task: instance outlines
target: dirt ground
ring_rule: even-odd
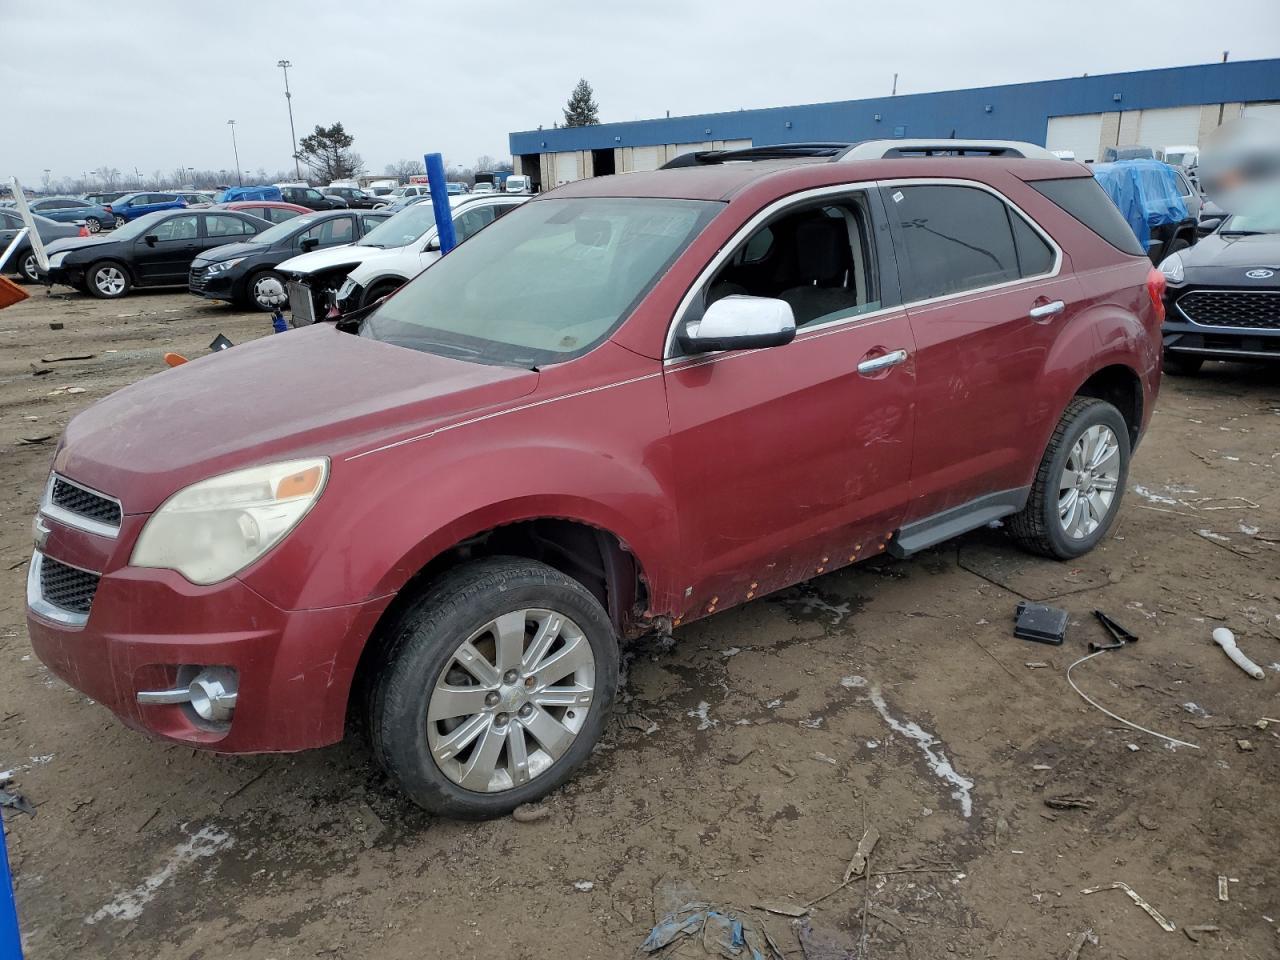
[[[674,645],[633,647],[621,708],[589,765],[548,802],[541,822],[455,823],[431,819],[392,792],[356,741],[296,756],[220,757],[147,740],[51,676],[32,656],[24,624],[24,588],[33,514],[55,439],[75,411],[160,367],[164,350],[200,355],[218,331],[239,342],[269,332],[268,318],[174,293],[141,293],[113,303],[41,292],[0,314],[0,772],[37,807],[37,816],[3,811],[29,958],[482,958],[631,958],[664,907],[690,897],[737,909],[763,925],[789,958],[1065,958],[1088,930],[1079,958],[1280,957],[1280,721],[1280,661],[1280,373],[1215,364],[1196,380],[1167,380],[1150,433],[1137,454],[1122,513],[1106,544],[1073,566],[1031,559],[990,529],[904,562],[884,560],[832,574],[677,631]],[[1130,720],[1199,747],[1170,747],[1091,708],[1069,687],[1065,671],[1101,633],[1093,609],[1102,609],[1142,637],[1138,645],[1080,664],[1072,676],[1093,699]],[[1061,605],[1073,615],[1065,647],[1034,645],[1011,636],[1012,610],[1021,596]],[[1246,677],[1208,639],[1224,623],[1267,672],[1263,682]],[[866,826],[880,831],[868,879],[836,890]],[[1167,933],[1119,889],[1083,890],[1124,881],[1178,928]],[[752,909],[764,901],[804,904],[826,895],[802,922]],[[41,357],[75,351],[93,357],[44,364]]]

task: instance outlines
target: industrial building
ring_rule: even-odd
[[[791,142],[944,137],[1011,139],[1046,145],[1051,150],[1072,150],[1079,161],[1100,160],[1106,147],[1136,144],[1154,146],[1196,144],[1221,123],[1244,115],[1280,120],[1280,59],[1219,63],[869,99],[759,109],[511,133],[509,140],[516,172],[530,176],[539,190],[591,176],[655,169],[686,152]]]

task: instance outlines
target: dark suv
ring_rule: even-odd
[[[140,382],[77,415],[59,445],[39,515],[27,589],[32,647],[52,671],[144,732],[220,753],[299,750],[340,740],[349,715],[362,716],[378,761],[414,801],[448,816],[495,817],[552,790],[592,753],[616,696],[621,642],[644,632],[663,632],[817,575],[885,553],[907,556],[1002,517],[1015,542],[1051,558],[1075,559],[1104,538],[1120,507],[1131,454],[1150,418],[1159,385],[1163,279],[1087,168],[1026,144],[896,141],[687,154],[678,168],[577,181],[535,197],[469,238],[367,312],[247,343]]]
[[[283,201],[300,205],[317,211],[347,208],[347,203],[339,197],[331,197],[323,194],[315,188],[302,186],[279,186]]]

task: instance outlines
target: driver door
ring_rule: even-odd
[[[881,551],[906,511],[914,429],[914,347],[909,320],[900,305],[887,226],[877,192],[852,190],[807,201],[792,199],[762,226],[730,243],[695,295],[688,319],[715,300],[731,294],[780,298],[793,307],[798,335],[789,345],[672,358],[670,347],[665,367],[679,520],[686,564],[684,617],[694,617],[775,590]]]
[[[135,271],[141,283],[152,284],[185,283],[191,263],[200,250],[199,227],[199,216],[193,213],[174,216],[155,224],[145,235],[134,242],[133,255]],[[148,237],[155,239],[148,243]]]

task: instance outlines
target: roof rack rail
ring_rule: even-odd
[[[970,140],[940,138],[936,139],[884,139],[867,141],[854,145],[839,158],[844,160],[891,159],[918,156],[981,156],[1005,158],[1046,159],[1059,159],[1043,147],[1026,142],[997,140]]]
[[[677,156],[659,168],[666,169],[728,162],[810,158],[834,160],[856,144],[848,142],[800,142],[727,150],[697,151]]]
[[[730,150],[698,151],[681,155],[664,164],[660,169],[667,169],[712,164],[782,159],[814,159],[827,161],[885,159],[943,156],[980,156],[1002,158],[1059,159],[1043,147],[1024,141],[939,139],[884,139],[859,142],[812,142],[788,143]]]

